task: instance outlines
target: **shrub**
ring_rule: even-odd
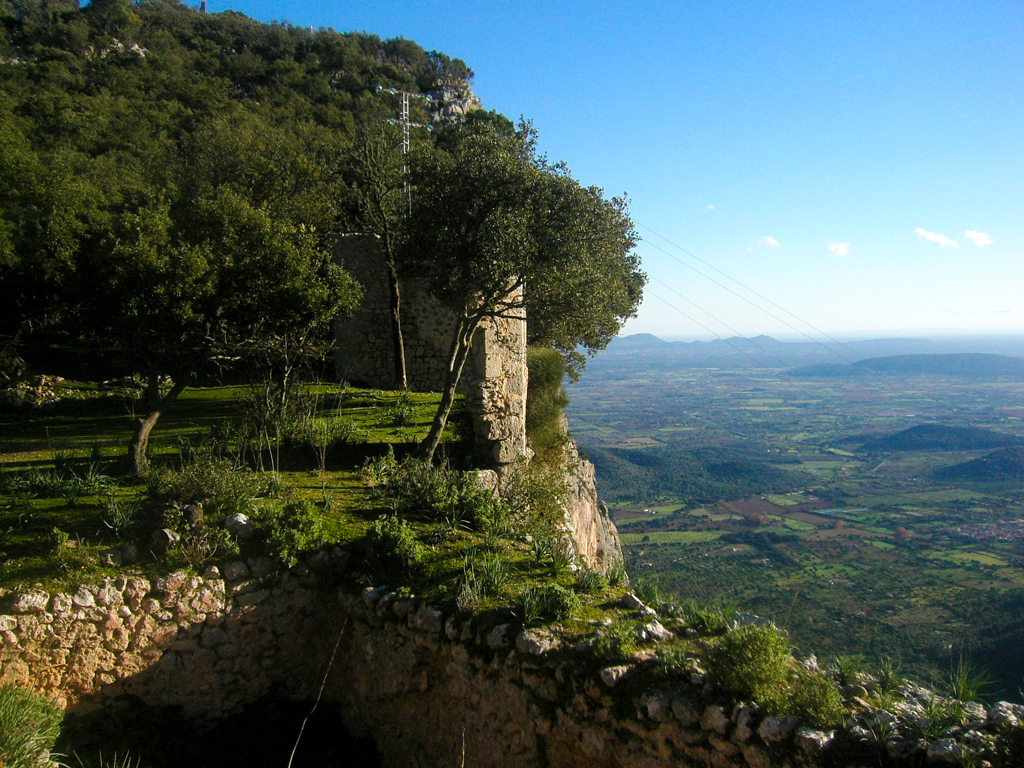
[[[421,460],[410,459],[382,467],[380,473],[383,477],[383,496],[388,500],[395,512],[404,515],[422,515],[435,520],[457,520],[479,528],[484,527],[499,516],[499,506],[491,491],[482,487],[477,483],[475,473],[455,472],[442,467],[436,468]]]
[[[791,688],[789,710],[817,727],[831,728],[840,724],[844,713],[842,698],[836,685],[823,672],[801,668],[796,675]]]
[[[289,567],[295,566],[302,552],[318,548],[326,542],[326,535],[316,506],[308,501],[299,501],[286,504],[281,513],[270,518],[269,525],[268,546],[272,554]]]
[[[726,631],[730,618],[735,611],[733,605],[722,602],[699,603],[693,600],[687,600],[680,607],[680,612],[685,622],[696,631],[703,634],[717,634]]]
[[[520,529],[524,529],[535,539],[558,539],[561,535],[565,508],[564,503],[569,491],[564,470],[560,464],[535,461],[520,461],[510,467],[506,474],[502,491],[502,503],[507,513]]]
[[[786,635],[774,626],[761,627],[749,625],[727,632],[710,648],[708,655],[708,673],[710,681],[727,693],[742,699],[750,699],[769,708],[780,709],[784,704],[790,664],[792,660]]]
[[[529,381],[526,406],[526,429],[531,448],[539,454],[559,449],[565,444],[567,438],[562,420],[564,411],[568,403],[568,398],[561,385],[565,370],[561,355],[553,348],[536,346],[527,351],[527,361]]]
[[[573,586],[577,592],[588,594],[600,592],[608,588],[608,580],[602,573],[586,568],[582,568],[578,573]]]
[[[411,573],[418,569],[422,561],[422,547],[417,540],[409,523],[395,515],[383,515],[371,524],[368,534],[371,555],[382,567],[396,569]]]
[[[266,481],[261,475],[244,468],[237,468],[227,460],[201,454],[191,463],[184,466],[179,470],[155,470],[155,483],[150,488],[151,492],[180,501],[189,501],[203,499],[204,513],[211,518],[237,513],[252,514],[253,499],[266,491]]]
[[[612,663],[628,661],[632,659],[637,650],[635,626],[623,624],[615,624],[608,628],[605,632],[599,633],[592,643],[591,648],[592,653],[596,660],[605,663]]]
[[[7,768],[26,768],[47,765],[50,758],[49,752],[59,734],[63,713],[60,707],[46,698],[7,682],[0,686],[0,764]]]
[[[580,599],[574,592],[558,584],[553,584],[546,586],[530,587],[523,592],[521,598],[523,622],[528,625],[540,621],[555,621],[568,619],[580,611],[582,605]]]

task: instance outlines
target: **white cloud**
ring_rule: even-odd
[[[851,243],[847,242],[831,241],[828,246],[831,253],[841,257],[844,257],[848,255]]]
[[[712,204],[710,204],[706,206],[706,210],[712,211],[710,210],[715,210],[715,206]]]
[[[914,230],[919,238],[938,243],[942,247],[950,247],[957,248],[960,246],[956,242],[941,234],[927,231],[920,227]]]
[[[757,245],[764,247],[780,247],[780,244],[775,238],[768,236],[757,239]]]
[[[992,238],[986,233],[974,230],[964,232],[965,236],[974,242],[977,246],[982,247],[993,244]]]

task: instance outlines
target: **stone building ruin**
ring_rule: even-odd
[[[520,310],[515,317],[486,319],[476,333],[459,388],[473,421],[475,450],[480,461],[497,469],[527,456],[525,406],[528,381],[526,359],[526,310]],[[378,237],[367,234],[340,235],[335,242],[335,261],[346,269],[363,289],[363,299],[353,316],[335,320],[335,365],[338,378],[356,385],[389,390],[398,388],[393,366],[394,354],[386,261]],[[450,312],[432,297],[421,281],[406,280],[402,291],[402,319],[408,386],[416,391],[439,391],[444,388],[446,367],[455,321]]]

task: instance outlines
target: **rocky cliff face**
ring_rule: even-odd
[[[566,506],[566,527],[575,544],[577,555],[589,568],[607,573],[614,569],[623,559],[617,530],[609,515],[607,506],[598,499],[594,466],[588,461],[580,457],[575,443],[570,441],[565,449],[566,478],[569,491]]]

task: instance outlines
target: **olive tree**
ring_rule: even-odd
[[[489,121],[472,122],[439,142],[437,149],[417,155],[413,167],[414,187],[412,217],[402,259],[407,269],[426,278],[433,294],[451,310],[456,320],[447,358],[445,387],[430,431],[420,446],[421,456],[431,460],[438,444],[476,331],[485,319],[514,316],[525,306],[540,338],[563,352],[572,371],[582,366],[578,345],[592,352],[605,347],[625,319],[635,314],[646,279],[632,250],[636,237],[623,199],[605,199],[600,188],[580,186],[562,165],[551,165],[537,153],[535,132],[528,123],[511,130]]]

